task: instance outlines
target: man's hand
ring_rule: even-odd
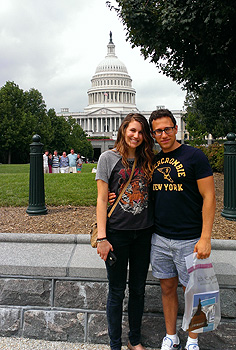
[[[205,239],[201,237],[197,243],[196,244],[194,248],[194,253],[197,252],[197,259],[205,259],[209,257],[211,252],[211,240],[209,239]]]
[[[116,194],[112,192],[113,193],[109,192],[108,193],[108,201],[110,205],[113,205],[115,201],[116,197]]]

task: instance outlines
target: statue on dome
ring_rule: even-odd
[[[110,42],[109,43],[113,44],[112,39],[112,32],[110,30]]]

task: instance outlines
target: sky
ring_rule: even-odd
[[[127,41],[124,27],[114,11],[110,11],[106,6],[106,0],[0,0],[0,88],[8,81],[13,81],[24,91],[34,88],[40,91],[45,101],[47,109],[53,108],[58,112],[63,108],[68,108],[72,112],[81,112],[88,104],[87,92],[91,85],[91,79],[95,72],[97,66],[105,57],[107,53],[107,45],[110,39],[109,34],[111,30],[116,54],[121,61],[125,64],[132,79],[133,87],[136,91],[136,105],[139,110],[151,111],[161,105],[171,110],[183,109],[185,94],[181,87],[158,71],[154,64],[146,60],[141,56],[139,48],[132,49],[131,44]]]

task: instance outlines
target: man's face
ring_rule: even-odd
[[[72,148],[71,150],[71,154],[74,154],[74,150]]]
[[[164,153],[166,153],[174,150],[180,146],[180,144],[176,141],[177,127],[178,126],[174,126],[173,122],[172,122],[171,118],[167,117],[163,117],[157,119],[152,122],[152,130],[153,130],[152,134],[162,149]],[[165,131],[162,131],[161,135],[157,135],[159,130],[159,134],[163,129],[167,128],[171,128],[171,127],[175,127],[171,130],[168,130],[171,132],[167,134]]]

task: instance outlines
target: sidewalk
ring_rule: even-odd
[[[108,345],[96,344],[89,344],[62,342],[53,342],[41,340],[37,340],[25,338],[16,338],[0,337],[0,350],[110,350],[110,347]],[[121,350],[127,350],[127,346],[123,346]],[[153,349],[147,348],[147,350],[160,350],[158,349]]]

